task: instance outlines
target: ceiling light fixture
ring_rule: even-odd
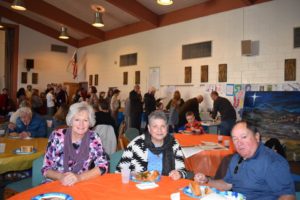
[[[22,0],[14,0],[11,6],[11,8],[16,9],[14,10],[25,11],[26,10],[24,1]]]
[[[67,32],[67,28],[63,26],[61,28],[61,32],[59,36],[59,39],[69,39],[68,33]]]
[[[173,4],[173,0],[157,0],[157,3],[161,5],[172,5]]]
[[[4,27],[1,23],[0,25],[0,29],[3,29]]]
[[[102,6],[94,4],[92,5],[91,6],[92,10],[96,11],[95,12],[95,19],[93,24],[91,24],[95,27],[99,28],[104,26],[103,18],[103,14],[105,10]]]

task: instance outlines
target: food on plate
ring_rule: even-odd
[[[21,152],[28,153],[33,152],[33,146],[21,146],[21,149],[20,147]]]
[[[202,195],[201,194],[200,187],[198,183],[196,182],[191,182],[189,185],[190,188],[193,194],[193,195],[198,196]]]
[[[213,192],[210,188],[206,186],[201,186],[200,188],[200,185],[196,182],[191,182],[189,186],[190,190],[192,191],[193,195],[198,196],[203,196],[213,193]]]
[[[14,137],[18,137],[20,135],[16,132],[11,132],[13,133],[9,133],[9,136]]]
[[[150,171],[140,172],[135,175],[135,179],[138,181],[146,182],[148,181],[152,182],[150,181],[155,181],[158,177],[159,176],[159,172],[155,170],[154,171]]]

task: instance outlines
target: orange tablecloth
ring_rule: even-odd
[[[5,151],[4,153],[0,153],[0,174],[10,171],[17,171],[29,169],[32,167],[32,161],[39,157],[40,156],[45,153],[46,147],[48,140],[47,138],[35,138],[27,140],[21,139],[13,139],[6,137],[0,137],[0,143],[4,143],[6,144]],[[37,149],[37,152],[32,154],[26,155],[18,155],[13,153],[14,150],[21,147],[21,146],[25,146],[28,145],[32,146]]]
[[[39,186],[23,192],[10,198],[10,200],[29,200],[38,195],[43,193],[56,192],[60,192],[68,194],[72,196],[74,200],[98,200],[102,199],[109,200],[158,200],[162,199],[163,200],[170,199],[170,194],[175,192],[179,192],[181,187],[182,188],[189,184],[190,180],[182,179],[175,181],[172,180],[168,177],[162,177],[158,183],[159,187],[152,189],[145,190],[141,190],[136,187],[136,183],[130,181],[129,184],[121,184],[121,174],[107,174],[90,180],[78,183],[73,186],[62,186],[60,182],[57,181],[45,184]],[[181,192],[181,199],[192,199]]]
[[[232,154],[235,152],[233,144],[230,136],[223,136],[223,143],[225,139],[226,140],[230,140],[230,146],[229,150],[206,150],[198,153],[186,159],[185,160],[186,168],[191,171],[195,173],[199,173],[200,172],[205,174],[206,175],[211,176],[215,176],[215,174],[217,170],[219,165],[224,157],[228,155]],[[189,134],[174,134],[174,136],[182,147],[187,146],[191,146],[201,144],[202,141],[217,142],[218,142],[217,137],[219,136],[212,134],[195,135]]]

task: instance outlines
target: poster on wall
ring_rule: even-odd
[[[26,84],[27,84],[27,72],[22,72],[21,75],[21,83]]]

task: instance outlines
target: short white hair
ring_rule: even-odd
[[[32,115],[32,111],[31,108],[27,107],[22,107],[17,110],[17,111],[20,117],[23,116],[27,115],[28,116],[32,117],[33,113]]]
[[[89,126],[92,127],[95,125],[95,114],[93,109],[88,103],[84,102],[79,102],[81,103],[75,103],[70,106],[69,111],[66,117],[66,122],[68,126],[72,126],[72,120],[74,116],[75,115],[82,111],[86,111],[88,114],[89,122]]]

